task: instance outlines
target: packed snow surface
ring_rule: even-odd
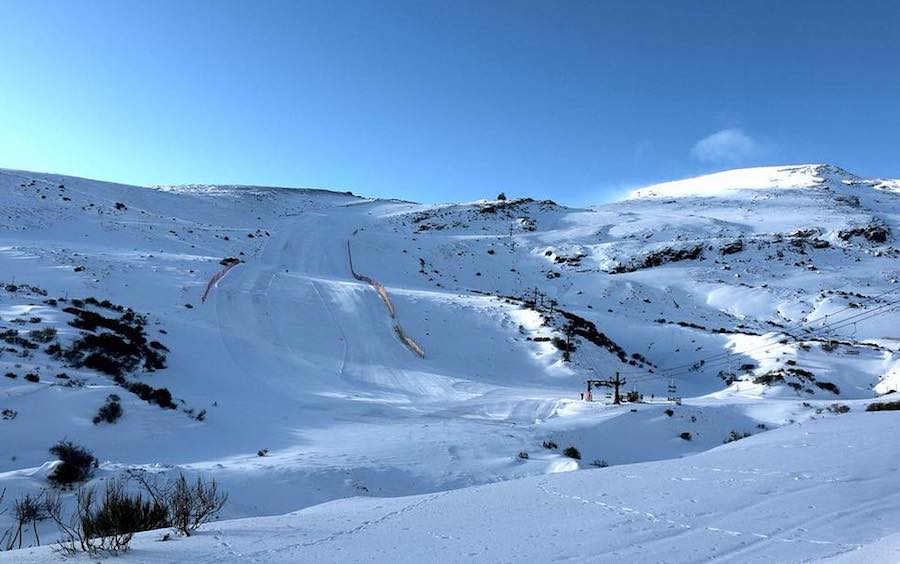
[[[281,516],[213,523],[191,538],[159,542],[160,533],[140,534],[132,551],[120,562],[412,562],[527,562],[574,561],[707,562],[711,561],[752,562],[818,561],[832,557],[852,561],[873,553],[884,562],[900,559],[900,541],[883,536],[896,534],[900,503],[897,450],[883,448],[883,428],[900,424],[899,413],[861,413],[798,424],[681,459],[541,476],[424,495],[395,498],[349,498]],[[40,562],[52,553],[48,546],[38,550],[6,555],[9,562]]]
[[[321,190],[201,185],[142,188],[41,173],[0,170],[0,485],[8,500],[46,488],[55,462],[48,448],[65,437],[92,450],[100,460],[91,485],[133,470],[170,478],[180,472],[217,479],[230,497],[221,518],[196,537],[158,544],[159,533],[142,533],[130,558],[143,560],[414,561],[424,553],[447,561],[584,559],[780,561],[893,554],[898,534],[894,483],[899,460],[894,414],[864,412],[871,401],[890,401],[900,387],[898,252],[900,197],[897,181],[861,178],[831,165],[803,165],[738,170],[647,187],[623,201],[581,210],[527,198],[433,205],[365,198]],[[146,344],[121,369],[87,356],[92,337],[116,331],[141,334]],[[613,406],[608,386],[592,389],[594,402],[580,401],[588,379],[610,380],[618,373],[636,401]],[[114,393],[125,414],[114,423],[92,421]],[[41,559],[49,553],[40,549],[5,557]],[[42,540],[53,538],[55,527],[42,521]],[[10,512],[0,515],[0,535],[11,522]],[[563,455],[565,447],[576,447],[580,460]],[[90,326],[99,315],[111,329]]]

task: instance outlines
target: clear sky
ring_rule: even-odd
[[[900,3],[893,0],[620,1],[308,0],[149,0],[0,0],[0,166],[143,184],[202,182],[326,187],[364,194],[428,201],[469,200],[504,192],[582,204],[606,201],[642,184],[741,166],[829,161],[863,175],[900,177]]]

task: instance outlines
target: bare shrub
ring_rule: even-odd
[[[168,526],[167,509],[153,500],[145,500],[141,494],[130,494],[126,491],[124,481],[114,480],[106,483],[102,495],[98,496],[95,489],[82,487],[75,494],[75,506],[70,515],[64,516],[58,494],[48,495],[45,505],[48,514],[60,529],[62,535],[56,549],[65,555],[74,555],[81,552],[97,555],[102,553],[117,554],[127,551],[134,533]]]
[[[14,509],[15,523],[4,549],[9,550],[22,548],[26,528],[30,525],[34,536],[36,545],[40,545],[40,540],[37,528],[37,523],[49,516],[47,512],[43,493],[36,495],[26,494],[14,502]]]
[[[176,479],[164,485],[160,485],[142,473],[131,474],[144,488],[155,502],[165,507],[169,524],[178,533],[189,536],[203,524],[216,518],[228,499],[227,493],[220,492],[215,478],[207,483],[199,475],[194,485],[190,484],[184,474],[180,473]]]

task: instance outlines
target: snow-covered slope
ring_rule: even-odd
[[[626,561],[631,562],[780,562],[819,561],[831,557],[862,562],[870,552],[886,563],[900,558],[900,544],[894,535],[900,512],[896,450],[884,449],[884,427],[900,425],[900,413],[861,414],[799,424],[734,443],[688,458],[544,476],[427,495],[389,499],[354,498],[333,502],[282,516],[231,521],[209,525],[196,536],[159,543],[160,532],[140,534],[133,550],[121,562],[244,562],[249,561],[308,562],[472,562]],[[49,547],[9,555],[6,561],[41,562],[52,554]]]
[[[182,471],[217,477],[231,496],[224,518],[281,514],[335,499],[359,496],[404,496],[591,467],[654,461],[661,473],[729,439],[822,418],[853,421],[885,440],[888,417],[838,415],[838,404],[860,412],[872,398],[898,389],[898,326],[900,197],[897,181],[861,178],[826,164],[733,171],[641,189],[624,201],[582,210],[526,199],[435,205],[369,199],[329,191],[229,186],[133,187],[47,174],[0,170],[0,330],[5,340],[0,365],[0,432],[0,489],[7,488],[7,499],[46,487],[53,458],[46,449],[64,437],[89,447],[101,460],[95,483],[133,468],[166,475]],[[107,361],[88,360],[91,334],[110,333],[84,322],[99,315],[125,335],[140,331],[142,342],[117,378]],[[611,379],[617,371],[644,403],[610,405],[602,388],[594,391],[595,403],[579,401],[586,379]],[[110,394],[119,395],[125,415],[114,424],[91,422]],[[560,454],[569,445],[582,452],[580,462]],[[157,399],[163,387],[173,395],[171,405]],[[571,360],[563,359],[568,333]]]

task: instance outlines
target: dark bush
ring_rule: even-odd
[[[85,448],[75,444],[70,441],[62,440],[49,449],[50,453],[58,457],[61,462],[47,479],[61,486],[68,486],[75,483],[84,481],[89,478],[93,470],[98,464],[97,460],[91,452]]]
[[[523,451],[522,451],[518,453],[517,457],[520,459],[525,460],[529,459],[529,455],[527,452]]]
[[[748,432],[739,432],[732,430],[729,435],[723,442],[727,444],[728,443],[737,441],[744,438],[750,437],[752,434]]]
[[[672,417],[674,414],[674,410],[667,408],[664,412],[667,416]]]
[[[866,407],[866,411],[870,412],[879,411],[887,411],[900,410],[900,401],[892,401],[888,402],[875,402],[871,403]]]
[[[24,376],[24,379],[30,382],[35,383],[39,383],[40,379],[38,375],[34,373],[29,373]]]
[[[573,352],[578,349],[574,342],[569,342],[565,339],[560,337],[554,337],[550,340],[554,346],[565,353],[567,352],[569,353]]]
[[[29,337],[34,341],[41,343],[48,343],[57,337],[57,329],[50,327],[38,330],[33,330],[29,331]]]
[[[219,492],[217,482],[213,480],[207,483],[199,476],[193,486],[189,484],[185,476],[181,473],[174,481],[162,486],[155,482],[144,474],[131,474],[144,487],[154,501],[166,507],[169,524],[179,533],[188,536],[203,524],[217,517],[228,498],[227,494]]]
[[[815,381],[815,385],[821,389],[829,391],[835,394],[839,394],[840,392],[839,388],[834,384],[830,382]]]
[[[686,441],[690,441],[692,440],[692,436],[690,432],[683,432],[678,436],[682,439]]]
[[[144,339],[142,331],[126,322],[105,317],[95,312],[74,307],[67,307],[62,310],[72,315],[76,318],[69,322],[71,326],[89,331],[95,331],[99,328],[107,329],[132,341],[141,343]]]
[[[172,394],[165,388],[156,389],[142,382],[130,382],[119,376],[115,381],[129,391],[137,395],[143,400],[151,403],[155,403],[163,408],[172,409],[176,407],[172,400]]]
[[[59,527],[61,535],[56,550],[65,556],[74,556],[82,551],[93,556],[104,554],[114,555],[127,551],[134,533],[169,526],[168,509],[156,500],[145,501],[141,494],[128,494],[122,481],[107,482],[98,506],[98,497],[94,488],[80,488],[75,495],[75,505],[69,517],[64,517],[58,494],[49,498],[45,504],[48,514]]]
[[[152,403],[155,403],[165,408],[170,408],[174,409],[176,407],[172,401],[172,396],[169,390],[165,388],[158,388],[153,390],[152,397]]]
[[[120,399],[117,395],[113,394],[107,397],[107,399],[105,404],[99,409],[97,414],[93,419],[93,423],[96,425],[102,422],[113,424],[123,415],[123,409],[120,403]]]
[[[86,538],[93,539],[112,536],[133,534],[137,532],[169,527],[168,513],[167,508],[158,502],[144,500],[141,494],[128,494],[121,483],[117,481],[108,482],[100,505],[90,511],[84,512],[81,516],[81,527]]]
[[[577,460],[581,460],[581,455],[577,448],[573,446],[569,446],[563,450],[563,455]]]
[[[84,335],[61,354],[74,366],[90,368],[114,376],[135,370],[142,365],[145,370],[150,371],[165,368],[165,353],[168,349],[157,341],[148,344],[144,332],[145,318],[128,309],[119,320],[105,317],[92,311],[71,307],[62,310],[75,316],[70,325],[85,331],[95,332],[99,329],[105,329],[109,332]],[[109,304],[108,308],[119,312],[122,307]],[[96,302],[103,307],[109,302]]]
[[[559,447],[558,446],[555,442],[551,441],[545,441],[542,443],[542,447],[546,449],[556,449]]]

